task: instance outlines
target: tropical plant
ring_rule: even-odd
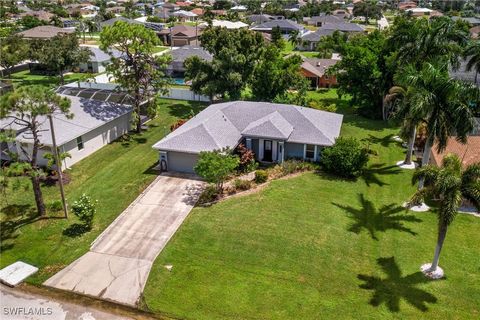
[[[411,203],[417,203],[428,195],[438,199],[440,204],[437,210],[438,224],[438,234],[434,257],[431,265],[427,272],[435,272],[438,266],[439,258],[447,232],[448,227],[453,221],[463,200],[466,199],[480,209],[480,162],[470,165],[464,169],[462,167],[462,162],[458,156],[454,154],[450,154],[444,157],[441,167],[430,165],[420,168],[414,173],[412,183],[414,184],[421,180],[425,180],[425,188],[417,191],[412,198]]]
[[[289,35],[289,41],[292,45],[294,47],[301,44],[302,40],[301,35],[300,37],[300,32],[297,30],[292,30]]]
[[[70,100],[64,97],[59,96],[52,91],[42,86],[25,86],[19,88],[12,93],[2,98],[0,102],[0,119],[4,119],[6,124],[14,124],[15,128],[18,132],[23,132],[23,137],[28,137],[32,149],[27,149],[21,144],[17,144],[25,161],[18,161],[9,167],[9,170],[15,170],[21,168],[21,172],[29,177],[31,181],[38,213],[41,216],[45,215],[45,205],[40,184],[40,180],[44,173],[37,163],[39,151],[42,146],[40,139],[43,131],[42,124],[45,120],[46,116],[59,113],[64,114],[68,119],[74,116],[69,112],[70,106]]]
[[[464,56],[467,61],[466,70],[469,71],[474,70],[475,74],[474,82],[478,84],[478,75],[480,72],[480,41],[478,40],[476,41],[472,41],[470,45],[465,49]]]
[[[95,214],[96,210],[97,201],[94,200],[89,196],[85,194],[82,194],[81,197],[72,204],[72,211],[83,223],[86,228],[89,229],[91,228],[92,221]]]
[[[0,65],[2,68],[1,73],[3,78],[6,69],[8,70],[18,64],[24,60],[28,57],[28,43],[19,36],[15,34],[12,34],[7,37],[1,39],[0,54]]]
[[[361,173],[362,170],[368,162],[368,153],[355,138],[349,138],[341,137],[336,140],[334,145],[323,150],[321,160],[322,165],[327,172],[330,172],[342,177],[348,177],[346,178],[354,177]]]
[[[194,168],[195,173],[204,178],[207,182],[216,184],[216,189],[220,194],[223,190],[223,184],[228,177],[234,173],[238,166],[240,161],[238,156],[232,154],[230,149],[226,148],[218,150],[200,152],[196,166]]]
[[[149,101],[156,95],[166,93],[168,88],[168,82],[163,71],[171,60],[171,55],[154,55],[154,48],[159,44],[159,40],[154,31],[146,28],[142,25],[138,24],[132,24],[122,21],[117,21],[114,25],[103,28],[100,37],[100,48],[111,55],[111,62],[107,67],[107,72],[111,74],[119,84],[122,90],[126,91],[134,99],[134,121],[137,133],[141,132],[141,125],[140,113],[142,104]],[[120,57],[114,56],[112,52],[113,48],[121,53]]]
[[[407,67],[403,73],[399,75],[399,81],[414,89],[409,98],[410,104],[409,117],[416,119],[421,119],[426,125],[427,135],[422,162],[422,166],[428,165],[431,151],[434,142],[437,142],[437,150],[440,152],[445,150],[449,137],[455,136],[457,140],[465,143],[467,136],[474,128],[474,116],[471,104],[478,95],[478,89],[473,84],[469,84],[450,78],[446,67],[437,67],[427,62],[419,72],[411,65]],[[419,188],[423,188],[423,180],[420,179]]]

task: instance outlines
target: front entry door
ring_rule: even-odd
[[[272,160],[272,141],[270,140],[264,140],[264,156],[263,161],[271,162]]]

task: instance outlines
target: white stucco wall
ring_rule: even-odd
[[[78,150],[76,138],[60,146],[59,147],[60,152],[67,152],[72,156],[63,161],[63,169],[67,168],[98,150],[107,144],[115,140],[130,130],[131,113],[128,113],[114,120],[92,130],[83,135],[82,138],[84,147],[82,150]],[[37,163],[41,166],[45,166],[47,164],[47,160],[43,158],[43,154],[51,152],[49,147],[44,147],[39,151]],[[10,150],[13,152],[15,149],[21,160],[27,160],[26,158],[19,148],[20,143],[16,142],[17,146],[11,146]],[[33,145],[30,143],[24,143],[23,145],[25,150],[31,155]]]

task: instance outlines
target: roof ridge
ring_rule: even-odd
[[[311,125],[317,129],[321,136],[325,137],[326,139],[332,143],[334,143],[336,142],[329,137],[328,137],[324,134],[322,129],[318,127],[307,117],[305,115],[302,111],[304,107],[301,107],[297,106],[298,108],[299,109],[295,108]],[[318,110],[316,111],[324,112],[326,111]]]

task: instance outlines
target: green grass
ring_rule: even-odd
[[[60,83],[60,78],[57,76],[51,76],[31,74],[29,70],[25,70],[20,72],[14,73],[4,79],[12,82],[15,88],[23,86],[32,85],[40,85],[48,87],[57,87]],[[65,83],[77,81],[82,78],[85,74],[79,73],[64,74],[64,79]]]
[[[157,53],[165,51],[169,49],[169,47],[163,46],[156,46],[153,51],[153,53]]]
[[[405,212],[401,205],[415,191],[410,182],[412,172],[400,170],[393,164],[404,156],[404,150],[390,138],[399,130],[385,126],[384,122],[364,119],[353,114],[344,100],[339,100],[335,92],[331,91],[310,93],[313,98],[336,103],[340,111],[345,114],[342,136],[355,136],[378,152],[378,156],[372,156],[367,172],[355,181],[338,179],[324,174],[308,173],[292,179],[274,181],[261,191],[248,196],[233,198],[207,208],[195,208],[170,242],[154,263],[144,294],[146,306],[156,312],[160,311],[185,319],[411,319],[471,319],[480,317],[479,233],[480,219],[466,215],[459,215],[449,230],[440,263],[446,272],[447,279],[428,282],[419,271],[419,265],[431,261],[436,239],[436,218],[434,213]],[[174,265],[171,272],[164,268],[168,264]]]
[[[9,189],[6,198],[2,197],[0,206],[1,226],[1,255],[0,268],[19,260],[29,263],[40,268],[39,272],[27,280],[34,284],[40,284],[60,269],[88,251],[91,243],[140,193],[158,175],[152,169],[157,160],[157,152],[150,147],[169,132],[170,125],[178,118],[186,118],[192,109],[196,114],[202,108],[202,104],[171,100],[161,100],[158,117],[150,122],[148,130],[140,135],[131,135],[130,139],[112,143],[76,164],[67,172],[72,181],[66,186],[66,194],[70,204],[84,192],[99,200],[92,231],[77,237],[65,235],[65,230],[79,221],[73,215],[67,220],[58,218],[62,213],[50,213],[48,219],[39,220],[35,213],[32,189],[14,191]],[[43,186],[46,204],[59,199],[59,188]]]

